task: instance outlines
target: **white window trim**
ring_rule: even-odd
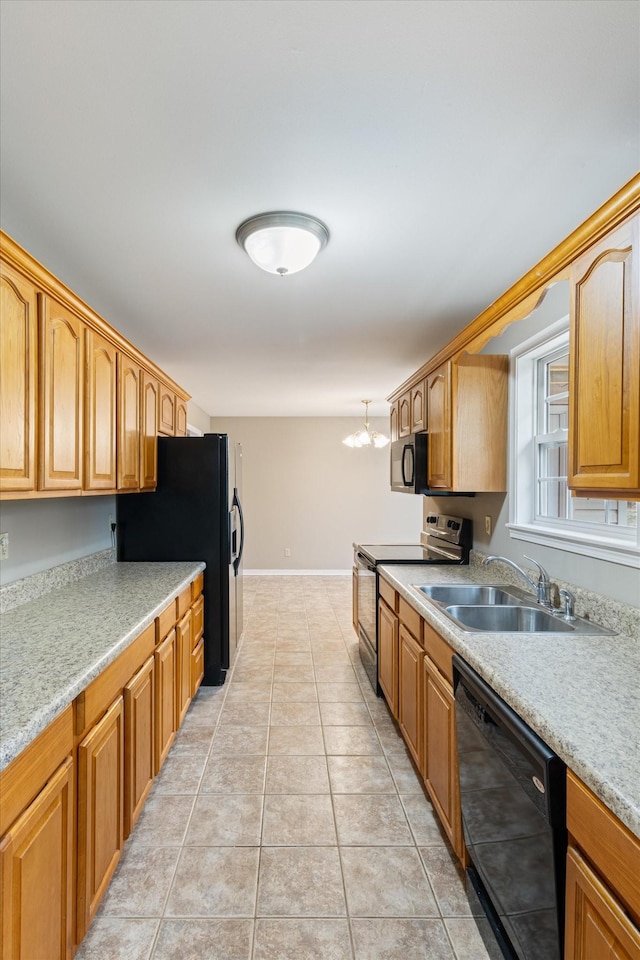
[[[552,526],[533,519],[535,499],[535,476],[526,438],[533,435],[535,411],[533,401],[537,359],[553,349],[553,341],[568,330],[568,315],[514,348],[510,351],[509,455],[509,521],[507,525],[510,537],[631,567],[640,568],[640,527],[624,531],[617,529],[595,531],[586,525],[571,521],[570,529],[560,521]]]

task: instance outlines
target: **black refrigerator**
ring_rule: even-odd
[[[241,445],[231,441],[227,434],[206,434],[202,437],[158,438],[158,479],[156,491],[142,494],[120,494],[116,497],[117,555],[119,561],[204,561],[204,685],[224,684],[227,669],[232,665],[243,624],[242,577],[242,558],[244,543],[244,522],[241,503],[242,459]]]

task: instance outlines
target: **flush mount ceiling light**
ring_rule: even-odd
[[[328,242],[329,232],[324,223],[314,217],[295,212],[277,211],[254,216],[244,221],[236,230],[236,240],[256,265],[265,271],[283,276],[297,272],[310,265],[318,253]]]
[[[371,400],[363,400],[362,403],[365,404],[365,418],[364,427],[344,439],[343,443],[348,446],[354,448],[358,448],[372,445],[377,448],[385,447],[390,442],[389,438],[382,434],[369,429],[368,414],[368,406]]]

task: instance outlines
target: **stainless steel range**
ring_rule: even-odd
[[[425,524],[428,535],[426,544],[354,544],[354,564],[357,574],[357,606],[359,649],[362,662],[376,693],[380,695],[378,680],[377,651],[378,564],[468,564],[472,537],[471,521],[463,518],[437,514],[428,514]]]

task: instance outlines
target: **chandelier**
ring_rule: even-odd
[[[365,414],[364,427],[344,439],[343,443],[349,447],[356,448],[371,446],[378,448],[384,448],[389,442],[389,438],[382,434],[369,428],[368,413],[368,407],[371,402],[370,400],[363,400],[362,402],[365,406]]]

